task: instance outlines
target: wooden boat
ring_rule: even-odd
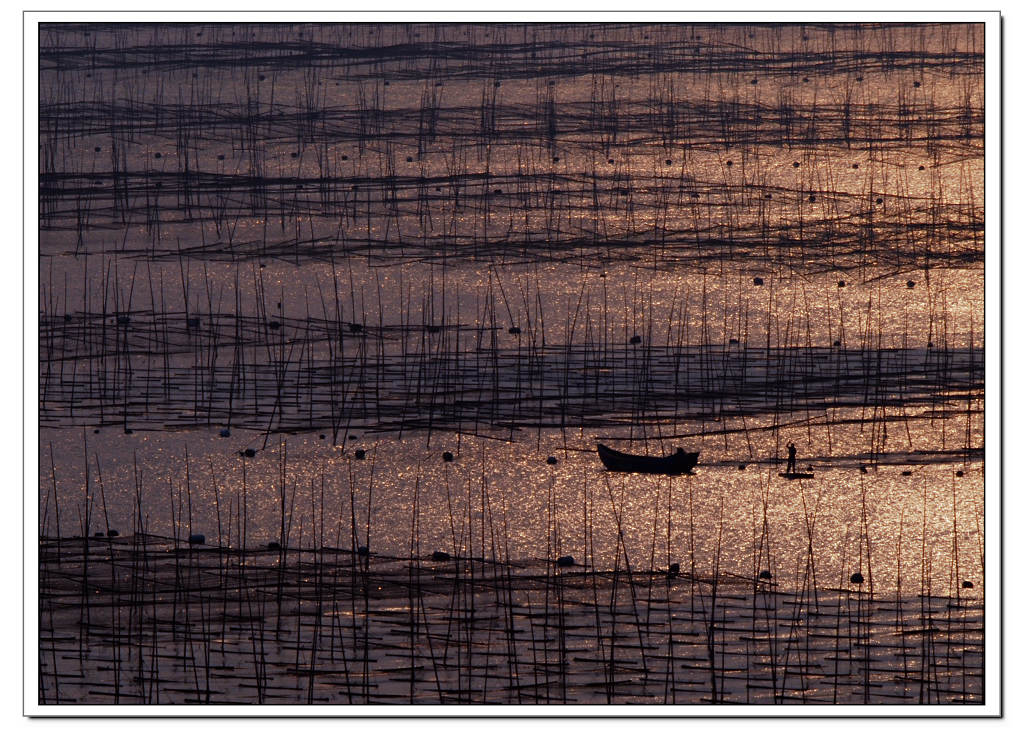
[[[778,472],[780,478],[784,478],[789,480],[802,479],[813,479],[815,474],[808,472]]]
[[[604,445],[598,443],[597,448],[599,456],[605,467],[610,471],[661,474],[681,474],[690,473],[697,463],[699,452],[687,452],[679,447],[674,454],[663,457],[658,457],[628,454],[614,450]]]

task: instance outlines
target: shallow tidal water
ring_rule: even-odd
[[[236,548],[367,549],[376,558],[418,558],[440,552],[548,571],[557,557],[572,556],[580,572],[623,569],[760,579],[784,590],[848,588],[856,572],[873,595],[984,598],[984,28],[970,25],[462,25],[78,25],[44,25],[40,32],[40,406],[39,497],[40,537],[79,537],[112,530]],[[647,455],[699,449],[696,474],[676,477],[607,473],[596,456],[596,443]],[[789,441],[814,479],[780,480]]]

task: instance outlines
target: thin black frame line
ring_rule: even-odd
[[[927,14],[981,13],[992,12],[997,14],[999,45],[999,182],[998,309],[999,358],[997,366],[1000,391],[998,407],[999,449],[999,628],[999,713],[991,715],[882,715],[844,714],[810,715],[803,714],[683,715],[594,715],[494,714],[478,715],[456,714],[370,714],[346,715],[333,713],[323,714],[290,714],[258,715],[260,719],[520,719],[566,719],[579,720],[608,719],[741,719],[884,719],[907,720],[968,719],[1004,719],[1006,714],[1006,640],[1000,637],[1005,634],[1006,602],[1000,597],[1006,588],[1005,501],[1004,495],[1005,403],[1001,390],[1007,357],[1001,349],[1006,339],[1004,316],[1006,311],[1005,294],[1004,214],[1006,169],[1004,163],[1005,87],[1004,17],[999,10],[958,11],[943,10]],[[26,37],[29,13],[49,14],[62,12],[93,13],[124,12],[107,10],[22,10],[22,174],[24,183],[27,164],[25,149],[28,134],[25,121],[26,93]],[[25,363],[27,346],[26,327],[26,194],[24,186],[22,192],[22,428],[27,424]],[[26,627],[24,603],[27,599],[26,556],[26,497],[22,495],[22,663],[24,676],[26,658]],[[26,712],[26,684],[22,683],[22,715],[31,719],[102,719],[129,718],[123,713],[72,715],[39,715]],[[191,714],[187,715],[167,714],[151,715],[130,714],[130,718],[225,719],[258,718],[253,716]],[[252,12],[242,10],[138,10],[131,13],[175,13]],[[22,435],[22,488],[26,490],[25,439]],[[857,13],[852,10],[829,10],[821,14]],[[910,12],[899,10],[882,10],[871,12],[890,13]],[[725,10],[715,12],[740,13],[757,11]],[[323,11],[297,10],[285,12],[318,13]],[[515,11],[481,10],[475,12],[494,13]],[[409,13],[403,10],[382,10],[386,13]],[[613,13],[621,11],[598,10],[587,13]],[[657,10],[637,10],[641,13],[665,13]],[[571,12],[556,10],[539,10],[544,13]],[[795,13],[801,10],[781,10],[772,12]],[[455,13],[463,11],[443,10],[431,12]],[[702,11],[675,11],[695,14]],[[989,197],[987,186],[982,198]],[[983,425],[989,421],[986,413]]]

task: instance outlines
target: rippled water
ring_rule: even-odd
[[[282,520],[291,543],[363,545],[396,557],[435,549],[528,562],[564,555],[608,568],[627,555],[632,566],[753,575],[766,568],[783,585],[841,586],[862,571],[876,591],[955,593],[964,579],[984,588],[983,34],[980,26],[398,25],[46,26],[40,34],[40,530],[51,537],[117,528],[254,546],[281,539]],[[679,445],[702,452],[696,475],[672,478],[604,473],[594,451],[597,441],[636,452],[667,453]],[[776,475],[790,440],[816,477],[790,483]]]

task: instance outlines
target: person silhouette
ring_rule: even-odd
[[[796,447],[791,441],[787,447],[788,453],[788,458],[786,470],[787,474],[796,472]]]

